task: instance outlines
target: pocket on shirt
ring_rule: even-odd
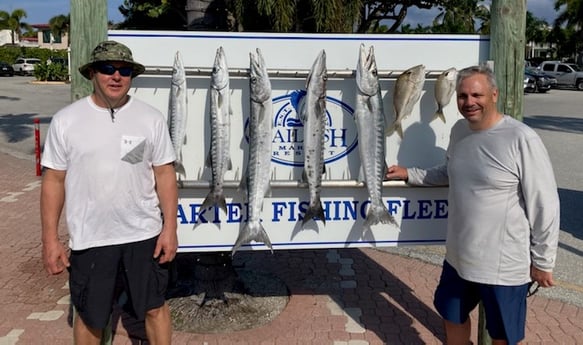
[[[145,137],[123,135],[121,139],[121,156],[121,160],[129,163],[134,164],[142,162],[144,158],[145,146],[146,142]]]

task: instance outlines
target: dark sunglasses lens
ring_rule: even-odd
[[[118,70],[121,76],[127,77],[132,75],[133,71],[134,70],[130,67],[119,67]]]
[[[131,76],[133,72],[133,71],[132,67],[121,67],[117,68],[111,65],[107,64],[97,65],[97,71],[101,73],[107,75],[113,75],[117,69],[118,72],[119,70],[120,75],[126,77]]]

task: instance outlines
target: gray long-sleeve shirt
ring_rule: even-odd
[[[449,185],[449,209],[446,245],[446,259],[464,279],[480,283],[500,285],[519,285],[530,281],[530,263],[542,270],[551,271],[555,264],[560,222],[560,211],[558,193],[553,171],[548,154],[539,136],[528,126],[508,116],[504,116],[494,127],[483,131],[472,131],[465,119],[459,120],[452,129],[445,165],[428,169],[410,168],[408,183],[414,185]]]

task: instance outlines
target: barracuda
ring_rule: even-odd
[[[261,223],[261,214],[264,198],[269,189],[271,166],[272,115],[273,111],[272,106],[271,85],[264,59],[259,49],[256,49],[257,54],[250,53],[250,97],[251,109],[249,123],[249,151],[245,177],[242,180],[242,189],[246,191],[249,211],[249,220],[241,229],[232,250],[233,256],[243,244],[247,244],[253,241],[262,242],[272,250],[271,242]]]
[[[219,47],[216,52],[215,59],[211,76],[210,97],[210,107],[211,143],[206,162],[206,166],[211,168],[212,174],[212,179],[211,188],[202,205],[205,210],[215,205],[227,212],[223,185],[225,172],[232,169],[232,164],[229,151],[230,145],[230,120],[232,113],[230,101],[229,74],[226,58],[223,48]]]
[[[358,133],[358,144],[362,170],[369,198],[371,202],[364,224],[364,232],[373,225],[380,223],[386,224],[391,223],[397,225],[393,217],[392,217],[382,199],[382,183],[386,169],[385,154],[385,118],[377,72],[377,66],[372,45],[366,53],[364,44],[361,44],[359,57],[356,72],[356,82],[357,86],[356,101],[354,116],[356,121]]]

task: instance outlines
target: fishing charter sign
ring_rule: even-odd
[[[387,128],[396,120],[394,108],[398,76],[411,67],[422,64],[426,72],[421,94],[407,117],[400,120],[403,134],[385,133],[385,163],[428,168],[444,162],[451,127],[460,117],[455,104],[455,94],[443,108],[444,119],[436,119],[436,97],[440,73],[453,67],[459,69],[487,61],[489,38],[475,35],[319,35],[191,32],[109,31],[109,38],[124,43],[132,49],[135,59],[146,65],[146,72],[134,80],[130,94],[149,103],[168,116],[173,61],[176,52],[180,52],[187,77],[187,121],[181,156],[185,174],[177,176],[179,187],[178,229],[179,251],[231,251],[241,232],[249,222],[257,198],[239,185],[242,180],[248,181],[246,173],[251,151],[250,142],[251,91],[250,86],[250,54],[259,49],[269,74],[271,89],[271,110],[268,115],[272,124],[269,175],[269,189],[261,203],[260,222],[269,239],[272,249],[334,248],[444,243],[448,215],[447,188],[411,187],[400,181],[382,182],[382,203],[396,222],[365,225],[371,202],[362,171],[362,160],[359,154],[359,135],[355,120],[357,86],[355,77],[360,45],[374,46],[382,102],[381,106]],[[307,145],[305,124],[301,117],[302,107],[306,105],[307,79],[314,60],[323,49],[325,51],[327,73],[324,116],[323,149],[324,166],[319,190],[323,219],[303,219],[315,194],[304,179],[304,157],[315,148]],[[230,109],[229,150],[231,169],[225,172],[221,185],[225,206],[201,207],[213,180],[213,173],[206,162],[213,143],[210,114],[213,101],[210,96],[211,74],[214,68],[215,54],[221,46],[229,69]],[[260,240],[242,244],[238,250],[264,250],[270,248]]]

